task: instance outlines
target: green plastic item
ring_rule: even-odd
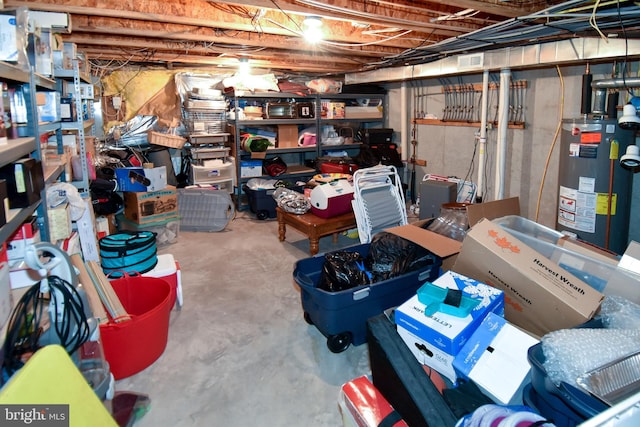
[[[425,282],[417,291],[418,300],[425,305],[425,316],[431,316],[438,312],[462,318],[467,317],[479,303],[480,301],[464,295],[459,295],[459,305],[453,305],[446,302],[450,289],[441,287],[429,282]]]
[[[267,139],[266,138],[254,137],[249,137],[251,138],[247,145],[250,149],[251,152],[263,152],[267,150],[270,145],[271,147],[271,142]]]

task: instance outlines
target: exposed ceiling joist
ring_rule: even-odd
[[[201,66],[234,67],[239,58],[246,58],[253,66],[281,73],[306,73],[316,75],[334,75],[428,62],[454,54],[581,36],[598,35],[600,28],[618,37],[637,37],[640,20],[634,13],[635,3],[628,0],[608,2],[593,0],[522,0],[515,1],[483,0],[180,0],[173,1],[152,0],[4,0],[5,8],[25,7],[32,10],[69,13],[72,33],[60,35],[64,40],[73,43],[98,65],[112,60],[134,66]],[[302,39],[303,20],[310,15],[322,18],[324,41],[312,46]],[[617,7],[624,11],[619,17],[614,13]],[[546,15],[535,15],[543,10]]]

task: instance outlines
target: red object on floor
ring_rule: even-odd
[[[168,336],[169,321],[172,304],[173,294],[171,285],[165,280],[156,278],[139,276],[132,277],[126,276],[110,282],[125,310],[132,318],[116,322],[111,318],[107,324],[100,325],[100,335],[102,340],[105,358],[108,362],[111,372],[116,380],[128,377],[146,368],[161,356],[166,347]]]
[[[394,411],[393,407],[389,403],[365,375],[354,379],[342,385],[342,392],[345,406],[348,410],[353,419],[359,427],[375,427],[379,425],[382,420]],[[392,425],[395,427],[408,427],[408,425],[403,419]]]
[[[176,298],[180,307],[182,304],[182,289],[180,281],[181,277],[180,267],[178,263],[171,254],[162,254],[157,256],[158,260],[157,265],[150,271],[143,274],[142,276],[158,278],[166,280],[171,286],[172,293],[171,302],[171,307],[175,306]]]

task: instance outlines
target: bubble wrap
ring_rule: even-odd
[[[557,386],[562,382],[577,386],[576,381],[577,377],[587,372],[619,358],[635,352],[640,351],[640,330],[622,329],[599,329],[578,328],[554,331],[544,336],[541,341],[545,358],[544,367],[550,380]]]
[[[602,303],[600,312],[598,317],[602,320],[603,326],[606,328],[619,329],[640,329],[640,306],[623,297],[617,296],[607,296]]]

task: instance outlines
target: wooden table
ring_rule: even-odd
[[[286,236],[286,226],[289,225],[302,233],[308,237],[310,244],[310,254],[313,256],[319,252],[319,239],[322,237],[332,235],[334,243],[337,243],[338,233],[352,229],[357,227],[354,213],[351,212],[330,218],[322,218],[310,213],[299,215],[287,212],[278,207],[276,209],[277,215],[279,238],[280,241],[284,241]]]

